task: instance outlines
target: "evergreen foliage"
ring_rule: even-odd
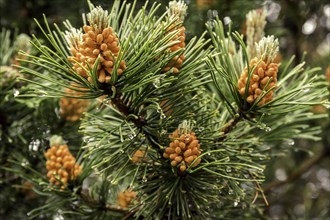
[[[43,102],[65,97],[93,100],[80,122],[68,122],[62,127],[75,132],[78,125],[80,133],[70,137],[68,132],[51,129],[51,134],[60,134],[74,151],[76,164],[82,167],[81,173],[62,187],[50,183],[46,173],[46,158],[42,158],[47,149],[38,149],[41,167],[32,167],[28,164],[22,164],[23,156],[13,156],[4,167],[5,172],[12,172],[32,182],[34,191],[47,199],[44,204],[28,213],[31,219],[62,216],[66,219],[203,219],[224,219],[230,217],[260,217],[263,204],[254,203],[258,197],[264,198],[264,205],[268,203],[261,187],[267,162],[285,148],[292,147],[292,138],[319,140],[321,128],[309,122],[329,117],[325,114],[315,114],[310,111],[311,107],[318,105],[329,107],[327,84],[325,77],[316,73],[321,69],[305,67],[304,62],[294,67],[293,58],[286,63],[280,64],[277,79],[277,89],[271,85],[273,78],[268,80],[260,95],[251,103],[246,100],[248,88],[257,65],[249,66],[252,59],[249,55],[241,33],[225,29],[218,17],[206,24],[207,32],[199,37],[193,37],[185,46],[175,50],[169,49],[181,42],[180,27],[184,26],[183,18],[174,13],[164,13],[159,18],[155,15],[162,5],[146,3],[141,9],[135,9],[135,3],[129,4],[116,0],[108,13],[100,7],[96,7],[89,1],[90,13],[83,15],[84,24],[97,27],[102,30],[110,26],[118,39],[119,52],[111,54],[113,63],[108,81],[100,81],[100,66],[105,58],[99,53],[93,62],[82,63],[83,59],[70,61],[72,44],[84,42],[83,31],[91,36],[83,27],[75,29],[66,20],[64,30],[55,24],[54,28],[49,25],[45,15],[43,23],[36,21],[49,47],[35,35],[32,43],[35,53],[20,51],[24,58],[16,59],[22,63],[13,66],[20,69],[22,87],[16,100],[26,110],[36,111],[34,107],[26,108],[27,103],[34,103],[40,111]],[[247,84],[243,97],[239,92],[238,81],[246,66],[247,70]],[[124,192],[134,192],[127,201],[127,207],[121,206],[118,195]],[[177,73],[173,68],[182,54],[185,58]],[[262,39],[266,46],[262,47],[267,57],[273,51],[267,47],[267,37]],[[257,104],[271,92],[273,98],[263,105]],[[5,82],[5,91],[11,91],[15,82]],[[201,152],[188,148],[193,141]],[[86,76],[74,68],[75,64],[84,70]],[[6,42],[6,34],[3,30],[1,42]],[[54,176],[60,185],[61,179],[56,172]],[[180,5],[171,6],[175,9],[181,11]],[[3,49],[10,55],[8,44]],[[49,147],[58,146],[50,140]],[[205,38],[207,33],[211,39]],[[121,65],[124,60],[125,68]]]

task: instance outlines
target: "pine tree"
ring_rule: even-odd
[[[66,127],[76,135],[69,137],[70,132],[55,133],[49,142],[49,146],[39,150],[43,168],[22,164],[18,157],[9,160],[15,168],[7,166],[6,170],[21,175],[32,183],[34,191],[47,198],[47,202],[29,213],[29,218],[56,217],[83,219],[127,219],[131,218],[152,219],[222,219],[236,217],[258,217],[267,200],[261,187],[267,162],[286,147],[291,147],[293,138],[319,140],[320,127],[309,122],[319,119],[327,119],[327,114],[313,114],[310,110],[312,106],[323,105],[329,108],[327,84],[325,77],[316,73],[321,69],[305,67],[305,62],[294,67],[293,58],[287,62],[277,63],[278,41],[274,36],[263,37],[264,22],[253,22],[260,11],[250,13],[247,20],[255,25],[263,24],[254,29],[248,29],[245,45],[242,34],[227,29],[217,17],[206,24],[207,30],[202,36],[186,41],[184,24],[186,5],[181,1],[171,1],[165,13],[158,18],[155,14],[162,5],[146,3],[141,9],[135,9],[135,4],[126,4],[116,0],[109,12],[89,2],[90,12],[83,16],[84,27],[74,28],[68,20],[64,23],[66,31],[55,24],[53,31],[44,16],[44,23],[36,22],[48,43],[35,38],[31,43],[37,55],[21,51],[18,61],[23,64],[14,66],[25,76],[19,77],[25,86],[19,90],[18,100],[38,103],[39,99],[59,98],[59,116],[68,121]],[[79,125],[80,136],[75,133],[74,125]],[[264,198],[264,203],[255,203],[258,197]],[[80,117],[82,121],[74,124]]]

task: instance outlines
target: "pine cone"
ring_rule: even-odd
[[[191,132],[187,134],[180,134],[179,129],[177,129],[168,137],[173,140],[165,150],[163,154],[164,159],[165,158],[169,158],[171,161],[171,165],[175,167],[179,166],[180,171],[183,172],[186,170],[187,166],[190,166],[195,159],[201,154],[199,141],[198,140],[194,132]],[[201,161],[199,157],[192,166],[192,167],[196,167]]]
[[[82,36],[82,40],[78,42],[77,48],[71,46],[70,50],[73,56],[68,57],[69,61],[73,63],[73,68],[82,76],[86,78],[90,81],[92,80],[88,75],[85,69],[89,70],[88,69],[88,65],[92,68],[94,68],[95,61],[99,56],[99,63],[97,69],[98,82],[103,83],[109,83],[112,71],[113,71],[114,65],[118,57],[119,49],[120,51],[119,41],[111,27],[107,27],[103,29],[95,29],[93,26],[85,25],[83,29],[85,33]],[[117,72],[118,75],[121,75],[126,68],[126,64],[124,60],[122,60],[119,65]],[[80,67],[81,64],[84,68]]]
[[[179,50],[183,48],[185,48],[185,36],[186,38],[185,31],[185,27],[181,26],[180,27],[176,27],[173,31],[179,30],[178,34],[177,34],[174,36],[172,41],[179,40],[180,40],[180,42],[175,44],[174,45],[170,47],[170,52],[174,52]],[[173,72],[174,74],[178,74],[179,72],[179,70],[185,58],[183,54],[182,54],[174,57],[166,66],[163,70],[163,72],[166,72],[172,68],[173,68]],[[170,28],[171,29],[174,27]]]
[[[45,154],[46,159],[47,157],[46,168],[48,171],[47,176],[49,179],[50,183],[55,184],[53,185],[61,186],[62,189],[66,188],[68,181],[73,180],[81,173],[81,166],[78,164],[76,164],[76,160],[72,155],[69,150],[67,145],[63,144],[65,145],[56,146],[52,146]]]
[[[270,63],[268,64],[263,60],[259,62],[259,59],[256,57],[250,61],[249,65],[250,69],[254,68],[255,64],[256,66],[251,77],[249,86],[248,93],[246,100],[249,103],[253,103],[262,93],[263,88],[265,92],[274,86],[276,87],[278,68],[278,63]],[[248,70],[249,69],[245,68],[238,82],[238,86],[239,92],[242,97],[244,96],[248,77]],[[271,91],[259,101],[257,105],[261,106],[267,103],[273,99],[273,95],[274,89]],[[267,83],[270,78],[272,78],[266,89],[265,87]]]
[[[136,150],[133,155],[131,159],[134,163],[138,163],[145,159],[146,159],[145,156],[145,152],[141,150]]]
[[[85,99],[70,98],[66,97],[62,97],[59,101],[60,109],[60,116],[65,120],[73,122],[79,120],[82,116],[82,115],[87,109],[89,104],[89,100]],[[77,92],[68,88],[66,88],[66,93],[69,94],[74,94],[72,95],[78,94]]]
[[[127,190],[129,191],[119,192],[117,198],[117,203],[120,207],[125,208],[127,208],[130,204],[133,199],[136,198],[137,193],[133,191],[131,191]]]

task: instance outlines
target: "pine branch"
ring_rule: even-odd
[[[131,115],[135,115],[135,112],[132,111],[129,106],[125,104],[121,98],[121,95],[118,93],[117,93],[114,98],[111,98],[111,102],[117,107],[119,111],[125,115],[126,117]],[[136,126],[136,127],[141,128],[145,125],[146,125],[146,122],[144,118],[138,115],[136,119],[136,117],[131,117],[129,120],[133,122]],[[111,97],[110,94],[109,97]]]
[[[310,158],[307,159],[300,164],[300,165],[286,180],[282,181],[277,181],[271,182],[267,184],[262,187],[264,193],[269,193],[273,190],[282,186],[286,184],[291,183],[297,180],[298,179],[311,168],[315,165],[319,163],[330,155],[330,148],[326,147],[324,147],[324,149],[319,153]]]
[[[135,211],[133,212],[130,211],[126,209],[120,207],[120,206],[109,204],[103,204],[103,203],[92,198],[87,194],[81,191],[78,191],[77,195],[79,195],[83,200],[84,201],[88,204],[92,205],[93,206],[100,206],[100,209],[107,210],[107,211],[111,211],[123,214],[126,216],[127,215],[134,215]]]

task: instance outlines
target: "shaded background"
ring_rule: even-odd
[[[233,21],[233,28],[239,32],[244,33],[245,14],[250,10],[265,6],[268,10],[266,34],[273,34],[279,38],[282,61],[288,60],[292,55],[296,56],[296,63],[305,58],[309,66],[320,66],[323,70],[318,74],[325,74],[326,70],[330,65],[330,3],[326,0],[279,0],[275,1],[269,0],[265,1],[257,0],[252,1],[240,0],[185,0],[189,7],[185,24],[188,39],[196,35],[201,35],[205,28],[205,22],[217,16],[227,25],[229,21]],[[330,193],[330,160],[327,156],[330,147],[329,142],[330,131],[328,122],[318,122],[324,127],[323,140],[317,143],[297,140],[292,140],[296,150],[287,150],[270,162],[267,169],[266,193],[270,205],[266,210],[265,216],[275,219],[329,219]],[[46,14],[49,22],[61,24],[67,18],[75,28],[81,26],[81,13],[88,11],[88,6],[85,0],[70,1],[64,0],[49,1],[43,0],[0,0],[0,21],[1,27],[30,35],[34,34],[38,37],[42,36],[32,18],[42,21],[42,13]],[[27,192],[21,191],[17,193],[5,193],[6,188],[1,188],[0,202],[6,202],[6,206],[0,203],[0,215],[24,216],[29,209],[37,207],[40,201]],[[93,0],[94,5],[100,5],[104,8],[110,8],[113,2],[109,0]],[[310,165],[310,169],[306,169],[299,173],[299,168],[320,154],[320,157]],[[141,7],[145,1],[137,1],[137,8]],[[278,181],[285,181],[283,185],[276,185]],[[163,4],[167,6],[168,2],[157,0]],[[314,111],[324,111],[324,109],[318,109]],[[159,13],[165,12],[160,9]]]

